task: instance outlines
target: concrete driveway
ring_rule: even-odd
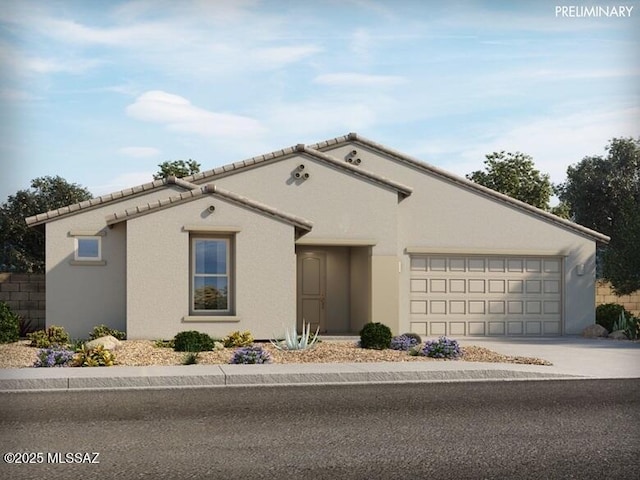
[[[554,373],[583,376],[597,378],[640,378],[640,342],[623,341],[606,339],[588,339],[577,336],[562,336],[564,337],[530,338],[491,338],[483,337],[458,339],[461,345],[475,345],[485,347],[505,355],[535,357],[546,359],[554,364],[550,368]]]

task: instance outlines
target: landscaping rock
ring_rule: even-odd
[[[590,338],[607,337],[608,333],[607,329],[598,324],[594,324],[585,328],[582,332],[582,336],[586,338]]]
[[[628,340],[627,336],[623,330],[617,330],[619,331],[615,331],[610,334],[609,334],[608,338],[615,340]]]
[[[121,345],[121,341],[110,335],[101,337],[85,343],[86,348],[90,349],[102,345],[104,349],[111,350],[117,350]]]

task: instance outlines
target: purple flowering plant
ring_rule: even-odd
[[[34,367],[64,367],[69,365],[72,361],[74,357],[74,351],[60,347],[50,347],[48,348],[40,349],[37,353],[37,358],[34,364]]]
[[[417,338],[403,334],[394,337],[391,339],[390,348],[394,350],[407,351],[416,346],[419,342]]]
[[[436,358],[456,359],[462,355],[462,352],[458,343],[456,340],[442,336],[437,340],[432,340],[426,341],[422,350],[422,354],[429,357]]]
[[[230,362],[232,364],[263,364],[271,362],[271,356],[269,352],[265,350],[260,346],[247,346],[235,350]]]

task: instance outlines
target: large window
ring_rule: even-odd
[[[192,260],[192,303],[191,308],[194,313],[230,313],[232,309],[231,300],[231,288],[232,284],[231,271],[231,239],[226,237],[216,238],[197,238],[192,238],[191,250]]]

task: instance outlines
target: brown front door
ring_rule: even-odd
[[[298,276],[297,283],[297,294],[298,298],[297,319],[298,328],[300,329],[303,321],[311,324],[311,331],[314,332],[319,327],[319,332],[326,332],[326,253],[317,251],[306,251],[298,254],[297,259],[298,264],[297,269]]]

